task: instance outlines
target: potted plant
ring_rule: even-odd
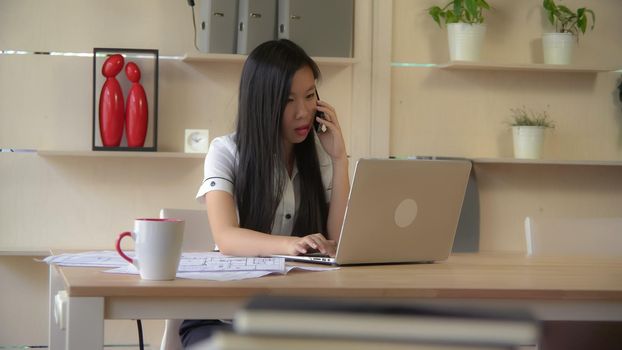
[[[483,11],[491,9],[489,5],[485,0],[452,0],[443,7],[435,6],[428,8],[428,13],[441,28],[443,19],[448,29],[448,39],[450,55],[451,60],[475,61],[479,60],[482,44],[486,29],[484,22]]]
[[[581,7],[574,11],[563,5],[558,5],[552,0],[543,0],[543,7],[550,23],[556,28],[556,32],[543,34],[542,42],[543,42],[544,63],[549,64],[570,64],[572,55],[572,50],[575,43],[578,42],[579,34],[584,34],[588,27],[588,23],[591,18],[591,23],[590,30],[593,30],[595,23],[595,13],[591,10],[585,7]]]
[[[524,106],[517,108],[511,108],[512,118],[511,126],[512,126],[513,139],[514,157],[524,159],[538,159],[541,157],[542,147],[544,140],[545,130],[551,128],[555,127],[554,123],[550,118],[546,110],[540,112],[528,111]]]

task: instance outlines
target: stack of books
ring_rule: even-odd
[[[295,350],[324,348],[345,350],[385,349],[389,350],[418,349],[441,350],[508,349],[537,344],[539,333],[539,324],[531,315],[519,310],[497,310],[442,306],[390,304],[385,303],[319,298],[306,298],[262,296],[254,299],[242,310],[236,314],[234,321],[234,332],[217,334],[199,349],[222,350],[245,350],[282,349]]]

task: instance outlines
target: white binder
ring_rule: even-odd
[[[354,6],[353,0],[278,0],[278,37],[290,39],[298,44],[311,56],[335,57],[352,57],[353,20]]]
[[[197,26],[197,45],[200,51],[212,53],[236,53],[237,26],[238,8],[238,0],[201,0],[196,2],[199,9],[199,16]]]
[[[258,45],[266,41],[276,39],[277,11],[277,0],[239,0],[239,8],[237,32],[237,54],[248,54]]]

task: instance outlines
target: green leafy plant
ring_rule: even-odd
[[[591,23],[590,30],[593,30],[595,23],[595,13],[591,10],[585,7],[578,8],[576,11],[572,11],[567,7],[563,5],[559,5],[555,4],[554,0],[543,0],[543,6],[546,11],[549,22],[556,27],[556,31],[560,33],[571,33],[576,36],[577,40],[580,32],[584,34],[587,30],[589,18],[591,18]]]
[[[548,113],[546,110],[539,112],[535,112],[529,108],[529,110],[524,106],[516,108],[510,108],[512,121],[510,126],[538,126],[546,128],[554,128],[555,126]]]
[[[443,7],[435,6],[428,8],[428,13],[440,27],[441,25],[442,27],[441,20],[445,20],[445,24],[461,22],[471,24],[484,23],[483,10],[490,10],[489,4],[484,0],[452,0]]]

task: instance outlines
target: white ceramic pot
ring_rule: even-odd
[[[514,157],[524,159],[539,159],[541,156],[544,137],[545,127],[537,126],[512,126],[513,136]]]
[[[572,53],[576,42],[575,37],[572,33],[544,33],[542,39],[544,59],[544,64],[570,64],[572,60]]]
[[[450,55],[450,59],[453,61],[475,61],[479,60],[482,46],[486,30],[486,26],[483,24],[452,23],[447,24],[448,32],[448,39]]]

